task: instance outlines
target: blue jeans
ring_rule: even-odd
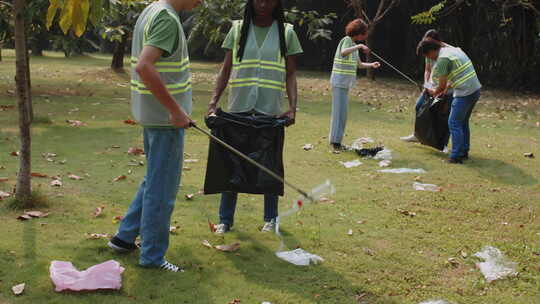
[[[416,112],[417,113],[418,113],[422,105],[425,103],[426,93],[423,93],[418,97],[415,108]]]
[[[329,139],[330,143],[341,144],[344,134],[347,121],[349,91],[350,90],[346,88],[334,87],[332,89],[332,99],[333,97],[332,106],[331,123]]]
[[[451,106],[451,110],[448,123],[452,139],[452,150],[449,158],[458,158],[467,154],[470,149],[470,132],[469,121],[473,110],[480,97],[480,89],[474,93],[470,95],[462,97],[454,97]]]
[[[232,227],[234,223],[234,216],[238,197],[238,193],[228,192],[224,192],[221,197],[221,201],[219,213],[220,219],[220,223],[228,225],[230,227]],[[264,194],[264,221],[269,222],[275,219],[278,215],[278,206],[279,196],[272,194]]]
[[[116,237],[127,243],[134,243],[137,236],[141,237],[140,265],[152,267],[160,266],[165,261],[164,257],[169,245],[169,237],[170,221],[179,187],[183,160],[184,129],[170,128],[144,128],[144,146],[147,162],[147,171],[135,197],[121,223]]]

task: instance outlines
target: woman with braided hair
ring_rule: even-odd
[[[216,85],[212,99],[209,105],[208,116],[216,115],[217,105],[226,87],[230,84],[230,91],[228,103],[228,112],[241,115],[279,118],[287,121],[286,126],[294,125],[296,112],[297,98],[296,64],[295,56],[303,52],[300,43],[292,25],[285,23],[283,6],[280,0],[247,0],[243,20],[235,20],[222,46],[226,51],[224,62],[216,81]],[[221,198],[221,204],[219,212],[220,220],[216,233],[221,234],[230,230],[234,223],[234,216],[238,194],[234,192],[223,192]],[[275,220],[278,215],[278,195],[273,193],[264,193],[264,225],[262,231],[272,231],[275,227]],[[287,109],[282,109],[285,91],[288,96],[288,105]]]

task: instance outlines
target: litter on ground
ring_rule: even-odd
[[[339,162],[346,168],[352,168],[357,167],[361,165],[362,165],[362,161],[361,163],[357,158],[356,160],[345,162]]]
[[[71,262],[59,261],[52,261],[50,268],[50,276],[55,286],[55,291],[59,292],[66,291],[92,291],[106,289],[119,290],[122,285],[122,279],[121,275],[124,270],[117,261],[109,260],[109,261],[93,266],[83,271],[80,271],[75,268]]]
[[[486,279],[487,282],[491,282],[508,276],[514,276],[518,274],[516,270],[517,266],[517,263],[509,261],[502,253],[500,250],[491,246],[485,246],[482,251],[476,253],[473,255],[484,260],[484,262],[477,263],[476,265],[480,270]]]
[[[288,251],[280,251],[276,252],[276,256],[283,260],[298,266],[309,266],[311,263],[316,264],[325,260],[322,257],[312,254],[300,248],[294,250]]]
[[[385,173],[402,174],[406,173],[410,173],[421,174],[426,173],[428,172],[423,169],[418,169],[402,168],[399,168],[395,169],[386,169],[378,170],[378,172]]]
[[[426,191],[435,192],[439,192],[441,191],[441,187],[438,186],[433,184],[424,184],[417,182],[416,181],[413,185],[413,188],[418,191]]]

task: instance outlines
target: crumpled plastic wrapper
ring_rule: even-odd
[[[413,188],[418,191],[425,191],[436,192],[440,192],[441,190],[442,189],[438,186],[433,184],[425,184],[416,182],[413,184]]]
[[[361,163],[357,158],[356,160],[345,162],[339,162],[346,168],[353,168],[362,165],[362,161]]]
[[[485,246],[482,251],[475,253],[474,256],[478,257],[485,260],[485,262],[477,263],[476,265],[480,270],[484,276],[487,282],[491,282],[508,276],[514,276],[518,274],[516,270],[517,266],[517,263],[509,261],[502,253],[500,250],[491,246]]]
[[[453,303],[443,300],[427,300],[429,301],[425,301],[418,304],[451,304]]]
[[[121,275],[125,269],[116,261],[110,260],[91,267],[83,271],[80,271],[75,268],[71,262],[59,261],[52,261],[50,268],[50,276],[55,286],[55,291],[59,292],[64,291],[92,291],[104,289],[113,290],[119,290],[122,285],[122,280]]]
[[[389,160],[389,161],[393,159],[392,152],[391,150],[387,149],[383,149],[383,150],[377,153],[374,157],[375,160]]]
[[[312,254],[300,248],[294,250],[288,251],[280,251],[276,252],[276,256],[277,256],[281,259],[298,266],[309,266],[311,263],[316,264],[325,260],[322,257]]]

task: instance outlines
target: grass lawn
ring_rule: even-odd
[[[208,139],[194,131],[187,131],[186,158],[200,161],[184,164],[192,170],[185,171],[172,222],[181,228],[172,237],[167,259],[186,267],[182,275],[139,268],[137,254],[117,255],[107,248],[105,240],[89,240],[86,233],[114,233],[118,224],[112,218],[125,212],[145,171],[144,166],[129,166],[144,158],[126,154],[129,147],[142,147],[141,127],[124,124],[124,120],[130,118],[128,76],[112,74],[108,69],[110,58],[93,56],[66,59],[56,53],[46,53],[45,57],[31,59],[34,108],[37,120],[33,128],[33,172],[62,177],[63,187],[50,187],[51,178],[34,178],[34,187],[49,197],[49,217],[22,222],[16,219],[20,212],[5,208],[6,200],[0,202],[0,303],[225,303],[238,298],[243,303],[398,303],[417,303],[430,299],[443,299],[457,303],[540,303],[540,97],[488,90],[484,92],[472,120],[473,130],[471,160],[464,165],[444,164],[446,155],[416,144],[405,144],[398,139],[412,131],[412,113],[417,95],[415,88],[404,82],[382,78],[374,83],[361,79],[350,103],[346,144],[360,137],[371,137],[394,151],[393,168],[422,168],[428,171],[420,176],[421,181],[442,186],[443,192],[422,192],[413,190],[416,174],[379,174],[377,161],[365,159],[360,167],[347,169],[338,162],[358,159],[353,153],[332,154],[327,144],[331,97],[327,73],[299,72],[300,100],[297,124],[287,130],[285,153],[287,179],[309,190],[329,178],[338,189],[331,201],[308,206],[301,212],[285,220],[282,225],[287,246],[291,249],[299,247],[326,259],[320,266],[298,267],[280,260],[274,255],[280,243],[275,235],[257,232],[262,223],[262,197],[245,195],[240,198],[234,231],[221,238],[210,234],[207,219],[217,222],[218,197],[198,195],[204,181]],[[72,261],[77,268],[82,269],[112,259],[118,260],[125,268],[122,291],[61,294],[54,292],[48,269],[52,260]],[[0,177],[8,177],[8,182],[0,182],[0,190],[10,191],[15,184],[18,160],[9,153],[18,150],[17,110],[8,108],[0,112]],[[474,265],[479,260],[471,256],[487,245],[497,247],[511,260],[518,263],[519,276],[488,283]],[[213,63],[194,62],[194,119],[202,121],[219,66]],[[14,52],[3,51],[4,61],[0,62],[0,105],[14,105]],[[223,253],[201,246],[203,239],[215,244],[242,243],[238,253]],[[297,195],[288,190],[280,205],[280,211],[287,210]],[[15,297],[10,286],[25,282],[27,287],[22,296]],[[97,206],[106,206],[100,218],[92,216]],[[71,127],[65,120],[83,121],[82,127]],[[48,161],[42,153],[55,153],[54,162]],[[68,174],[80,175],[84,180],[69,180]],[[301,148],[308,142],[315,146],[310,152]],[[398,209],[417,213],[414,217],[403,215]],[[525,151],[535,153],[537,158],[524,158]],[[119,175],[127,175],[125,180],[112,182]],[[193,200],[184,199],[190,192],[196,194]]]

